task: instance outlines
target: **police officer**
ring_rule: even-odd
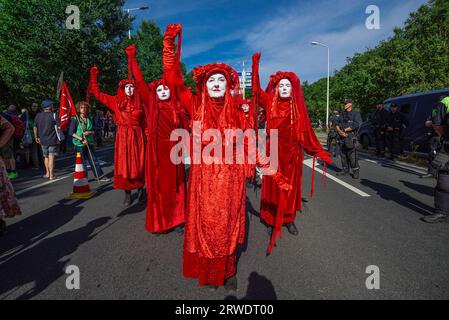
[[[342,171],[336,174],[339,175],[346,175],[350,173],[350,169],[352,169],[352,176],[355,180],[359,178],[359,169],[356,151],[357,135],[358,130],[363,121],[359,112],[353,110],[352,100],[347,98],[344,102],[344,108],[345,110],[342,114],[336,127],[338,134],[339,132],[340,148],[340,153],[342,164]]]
[[[340,117],[339,111],[335,108],[332,115],[329,119],[328,126],[329,131],[327,139],[327,147],[328,151],[332,153],[335,158],[338,151],[338,144],[337,139],[339,135],[336,129],[336,127],[339,121]]]
[[[425,125],[428,130],[425,136],[426,141],[429,146],[428,165],[428,173],[419,177],[422,178],[437,178],[437,170],[434,169],[431,164],[434,158],[436,151],[439,147],[440,143],[440,138],[436,131],[434,130],[433,125],[437,123],[438,107],[439,103],[437,103],[432,106],[432,112],[430,116],[426,119]],[[440,101],[445,97],[440,97],[439,101]]]
[[[435,130],[440,138],[440,145],[433,160],[432,164],[437,171],[437,184],[435,190],[434,197],[435,213],[421,219],[426,223],[449,222],[449,97],[444,97],[438,105],[437,115],[433,126]]]
[[[402,132],[408,125],[408,121],[402,113],[398,111],[398,105],[394,103],[390,105],[390,111],[387,118],[386,139],[387,146],[390,152],[390,158],[392,161],[396,157],[402,152],[402,148],[401,143]]]
[[[375,139],[376,149],[376,155],[383,157],[385,156],[385,133],[388,115],[388,111],[384,109],[383,105],[384,104],[380,103],[376,105],[376,110],[373,115],[372,120],[372,124],[374,128]]]

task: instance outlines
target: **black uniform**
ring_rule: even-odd
[[[426,222],[441,222],[449,220],[449,97],[446,97],[438,106],[438,110],[437,115],[434,120],[436,125],[442,125],[444,128],[444,134],[440,139],[440,143],[433,161],[432,164],[437,171],[437,184],[435,190],[434,197],[435,213],[422,219]]]
[[[329,129],[329,131],[327,139],[327,147],[328,151],[332,153],[334,157],[335,157],[338,152],[339,154],[338,146],[338,142],[337,140],[339,135],[336,129],[337,124],[339,123],[340,115],[335,115],[335,114],[330,117],[329,122],[331,125]]]
[[[359,112],[353,110],[349,111],[344,111],[341,116],[338,124],[339,128],[344,131],[346,128],[350,128],[353,130],[348,133],[348,137],[339,136],[340,143],[340,152],[342,164],[343,173],[348,173],[351,168],[352,168],[354,174],[358,176],[359,169],[357,156],[356,151],[357,136],[357,132],[363,121]]]
[[[388,115],[388,111],[382,108],[381,110],[376,110],[373,115],[372,119],[372,123],[374,127],[375,140],[376,148],[376,154],[379,155],[384,156],[385,154],[385,133]]]
[[[397,111],[394,113],[390,111],[387,118],[386,141],[387,146],[390,152],[392,160],[396,156],[402,153],[402,142],[401,144],[402,131],[408,126],[408,122],[405,116],[401,112]]]

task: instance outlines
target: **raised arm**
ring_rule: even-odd
[[[132,44],[125,49],[128,59],[128,64],[130,67],[135,78],[136,84],[137,87],[140,95],[145,103],[147,103],[150,99],[151,98],[150,91],[144,78],[136,58],[136,48],[134,44]]]
[[[190,88],[184,86],[184,81],[181,69],[180,58],[181,50],[182,24],[169,24],[166,29],[163,41],[163,67],[164,77],[168,82],[170,87],[174,92],[178,99],[190,115],[192,115],[194,100],[195,102],[195,95],[191,93]],[[178,47],[176,52],[175,43],[176,36],[178,39]]]
[[[260,83],[259,68],[261,53],[255,53],[252,58],[252,89],[253,95],[255,99],[255,103],[265,109],[266,109],[269,104],[269,99],[270,101],[269,95],[261,88]]]
[[[90,78],[89,87],[90,93],[94,95],[97,100],[98,100],[112,111],[115,112],[117,111],[117,102],[115,96],[111,96],[107,94],[101,92],[98,83],[98,77],[99,71],[98,67],[95,66],[91,68],[90,73]]]

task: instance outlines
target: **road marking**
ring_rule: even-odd
[[[370,197],[370,195],[359,189],[327,173],[326,172],[326,177],[327,177],[332,180],[346,188],[359,195],[363,197]],[[304,160],[304,164],[309,167],[313,169],[313,160],[314,159],[311,158]],[[325,173],[320,169],[318,169],[316,165],[314,170],[322,174]]]
[[[370,159],[360,159],[362,160],[373,163],[378,164],[378,162]]]
[[[58,178],[54,180],[50,180],[46,182],[32,186],[28,188],[24,189],[21,190],[16,192],[16,196],[18,196],[25,193],[38,188],[54,183],[60,181],[69,177],[73,175],[72,173],[65,175]]]

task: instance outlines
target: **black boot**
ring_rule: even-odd
[[[145,202],[145,197],[144,190],[145,189],[142,188],[138,189],[138,202],[141,204]]]
[[[295,222],[289,222],[291,223],[287,223],[286,226],[289,233],[296,236],[297,234],[298,236],[299,232],[295,224],[293,223]]]
[[[132,201],[131,198],[131,191],[125,190],[125,198],[124,203],[125,207],[126,207],[130,206]]]
[[[421,218],[422,221],[429,223],[430,223],[449,222],[449,216],[441,213],[435,213],[428,216]]]
[[[339,176],[345,176],[349,174],[349,170],[343,170],[339,172],[338,171],[336,175]]]
[[[234,276],[226,280],[224,286],[226,290],[231,291],[236,291],[237,289],[237,278],[234,274]]]
[[[353,173],[352,177],[355,179],[359,179],[359,170],[354,170]]]
[[[6,232],[6,224],[4,220],[0,220],[0,236],[3,236]]]

